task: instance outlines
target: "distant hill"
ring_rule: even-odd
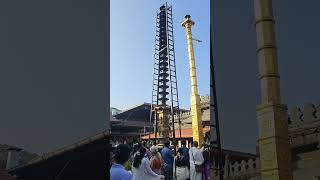
[[[10,148],[14,147],[17,148],[17,147],[9,145],[4,144],[0,144],[0,170],[5,170],[6,166],[6,163],[8,154],[7,149]],[[29,161],[34,158],[38,157],[38,155],[33,153],[28,152],[24,150],[23,149],[21,153],[22,158],[22,162],[25,163]]]

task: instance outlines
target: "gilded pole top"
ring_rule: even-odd
[[[195,24],[194,21],[191,20],[191,16],[190,15],[186,15],[185,18],[186,19],[182,22],[182,26],[185,27],[187,26],[185,25],[187,25],[191,26]]]

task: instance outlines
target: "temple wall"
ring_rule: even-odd
[[[201,107],[201,117],[202,121],[209,125],[210,123],[210,108],[209,110],[210,104],[210,97],[208,96],[202,96],[200,97]],[[191,122],[192,124],[191,113],[192,112],[188,111],[180,114],[181,126],[183,128],[190,128],[192,127]],[[175,128],[178,129],[178,122],[175,123]],[[175,116],[176,121],[178,118],[176,114]]]

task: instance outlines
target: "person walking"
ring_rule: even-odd
[[[192,147],[189,151],[190,163],[190,179],[193,180],[202,180],[202,173],[201,168],[197,168],[200,167],[201,167],[204,161],[203,156],[201,152],[198,148],[198,143],[197,141],[193,141]]]
[[[203,150],[202,155],[203,153],[203,158],[204,160],[203,165],[202,180],[210,180],[210,153],[209,146],[205,144]]]
[[[183,155],[183,149],[181,148],[179,148],[177,152],[177,155],[174,160],[173,173],[174,171],[173,175],[175,180],[185,180],[189,178],[190,177],[189,166],[189,159],[185,159],[187,158]]]
[[[151,164],[151,168],[156,174],[161,175],[161,171],[162,171],[161,167],[163,162],[161,155],[158,151],[158,148],[156,146],[152,146],[150,149],[151,153],[152,156],[150,160]]]
[[[135,155],[133,162],[132,170],[133,176],[133,180],[158,180],[163,179],[165,178],[161,175],[159,175],[152,171],[148,157],[145,156],[146,152],[146,149],[143,147],[141,147],[137,153]]]
[[[182,154],[184,158],[185,164],[187,164],[187,165],[190,170],[190,166],[189,159],[190,161],[189,154],[189,149],[186,145],[186,141],[182,141],[181,143],[182,147],[181,146],[182,152]]]
[[[164,144],[164,148],[161,150],[161,154],[163,159],[163,170],[165,178],[165,180],[172,180],[173,176],[173,161],[174,159],[172,151],[169,147],[170,147],[170,141],[166,141]]]
[[[129,146],[124,144],[119,144],[116,148],[115,152],[114,161],[111,168],[110,169],[110,180],[132,180],[132,174],[125,170],[124,165],[128,160],[130,155],[130,152],[131,150]]]

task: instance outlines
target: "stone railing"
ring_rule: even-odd
[[[302,110],[298,107],[293,107],[289,113],[288,119],[289,127],[289,135],[291,147],[296,147],[316,143],[320,144],[320,110],[320,104],[318,104],[306,103]]]
[[[289,130],[292,129],[294,130],[300,128],[310,127],[310,124],[319,123],[320,125],[320,104],[318,104],[306,103],[303,108],[302,110],[298,107],[293,107],[289,112],[289,120],[288,118],[289,126]]]
[[[259,175],[260,163],[258,158],[254,159],[250,159],[247,161],[243,160],[240,162],[230,163],[227,161],[226,160],[226,164],[224,167],[224,179],[227,180],[235,180],[233,179],[245,180],[249,179],[253,177],[257,177]],[[213,179],[218,179],[217,175],[215,173]],[[228,157],[225,158],[228,159]]]
[[[205,96],[200,96],[200,100],[201,104],[210,104],[210,96],[208,95],[203,95]]]
[[[224,169],[226,173],[225,173],[225,177],[238,177],[247,178],[256,176],[259,172],[260,167],[259,160],[258,158],[254,159],[250,159],[247,161],[242,160],[239,164],[239,162],[235,162],[234,164],[229,163],[227,168],[226,166]]]
[[[190,111],[186,112],[180,113],[180,119],[189,118],[191,116],[191,112]],[[177,119],[178,117],[178,115],[174,115],[174,118]]]

